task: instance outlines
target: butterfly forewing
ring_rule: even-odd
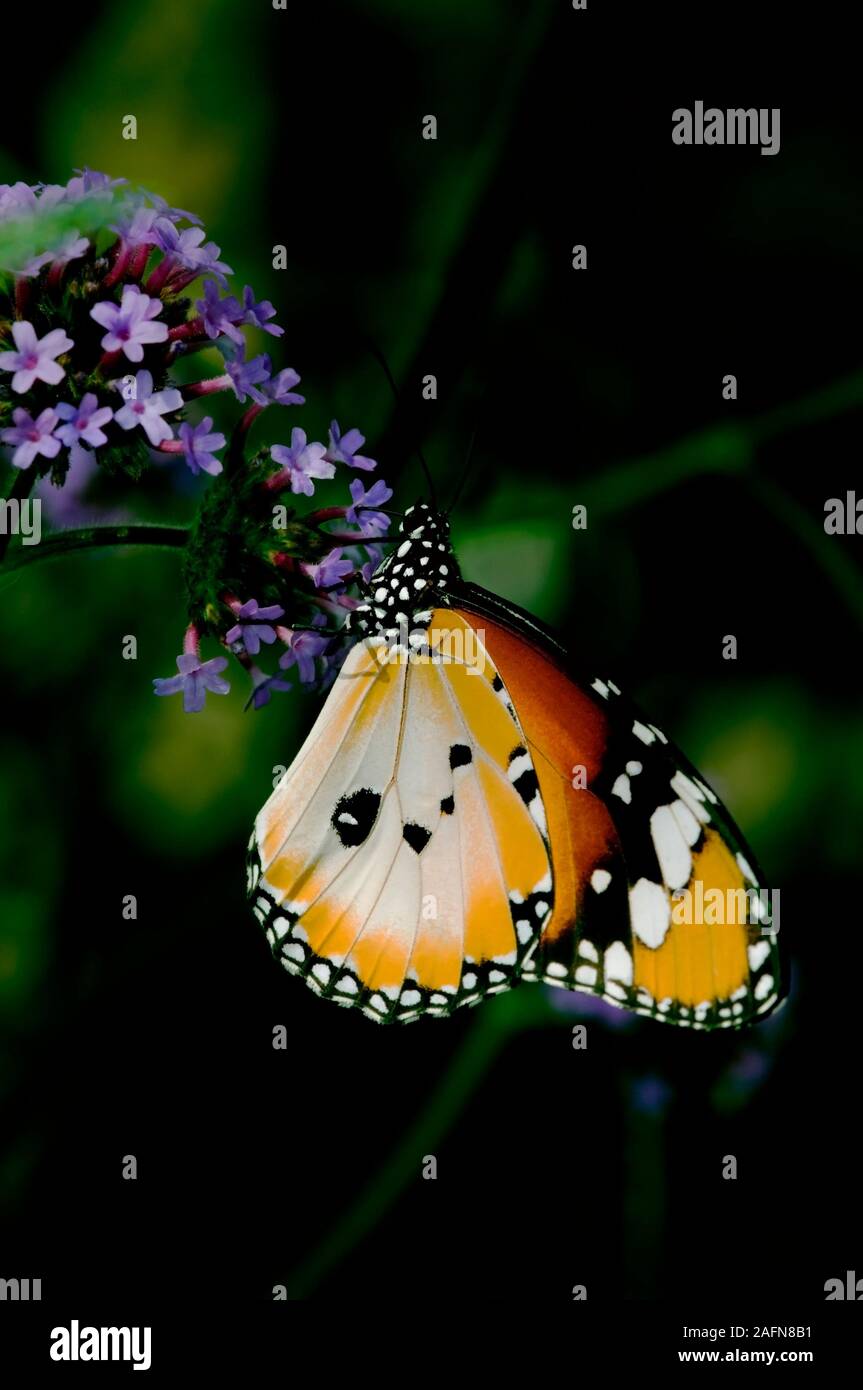
[[[258,817],[250,852],[250,883],[255,907],[276,956],[317,992],[341,1004],[356,1005],[378,1021],[408,1021],[425,1013],[441,1015],[513,985],[539,941],[542,924],[554,904],[550,852],[543,834],[544,812],[532,761],[504,684],[471,627],[452,613],[431,613],[424,644],[409,649],[371,638],[354,646],[307,741]]]

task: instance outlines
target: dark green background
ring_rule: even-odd
[[[244,901],[243,852],[253,818],[319,705],[296,691],[258,714],[243,713],[244,681],[196,718],[150,695],[150,677],[171,673],[185,622],[177,556],[139,552],[82,556],[29,569],[0,590],[2,875],[0,919],[1,1274],[42,1275],[46,1297],[99,1299],[117,1284],[179,1304],[222,1291],[245,1303],[284,1283],[294,1296],[566,1299],[577,1282],[595,1299],[823,1298],[823,1284],[863,1259],[848,1095],[859,1051],[861,727],[858,678],[863,538],[824,536],[824,503],[860,481],[861,120],[848,40],[823,5],[800,25],[784,6],[591,7],[575,14],[564,0],[372,0],[274,10],[264,0],[126,1],[55,13],[36,38],[31,9],[8,15],[7,55],[39,50],[4,121],[0,179],[65,180],[81,164],[124,175],[201,214],[238,278],[272,298],[287,329],[273,356],[300,371],[309,404],[290,418],[321,439],[330,418],[361,427],[403,507],[423,488],[412,447],[421,439],[441,495],[451,494],[475,431],[472,468],[452,526],[464,573],[557,625],[582,664],[624,683],[720,790],[782,897],[783,935],[795,968],[791,1002],[779,1016],[742,1036],[686,1035],[528,986],[452,1021],[387,1030],[322,1003],[276,967]],[[782,152],[672,146],[671,110],[694,103],[782,107]],[[159,473],[135,489],[107,482],[88,497],[89,514],[186,521],[198,484]],[[368,341],[383,349],[404,392],[397,409]],[[588,1021],[588,1052],[571,1050],[571,1026]],[[572,244],[588,245],[588,272],[570,269]],[[738,375],[739,401],[721,401],[724,373]],[[422,401],[419,380],[435,373],[440,400]],[[588,531],[570,530],[574,504],[588,505]],[[419,1178],[426,1153],[438,1155],[438,1182]],[[120,139],[124,114],[138,116],[138,142]],[[424,114],[438,116],[438,141],[419,138]],[[138,1156],[138,1182],[120,1180],[126,1153]],[[738,1156],[739,1181],[721,1181],[725,1154]],[[287,244],[289,270],[271,270],[274,244]],[[127,893],[139,897],[138,922],[120,916]],[[138,637],[138,661],[120,658],[125,634]],[[738,661],[720,659],[727,633],[738,636]],[[272,1050],[272,1027],[284,1023],[288,1051]]]

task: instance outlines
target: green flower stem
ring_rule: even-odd
[[[77,551],[116,546],[145,546],[166,549],[183,549],[187,542],[189,534],[188,528],[156,525],[136,524],[126,525],[97,526],[71,530],[51,536],[36,546],[18,546],[3,566],[6,572],[14,571],[34,562],[55,558]],[[0,536],[0,541],[9,539]]]

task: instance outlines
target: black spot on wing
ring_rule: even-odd
[[[431,837],[431,833],[426,828],[414,823],[406,823],[403,828],[403,838],[414,851],[419,855],[425,847]]]
[[[363,843],[367,838],[376,820],[380,804],[380,794],[367,789],[359,789],[340,798],[336,805],[331,822],[343,846],[354,847]]]
[[[440,809],[442,814],[451,815],[454,811],[454,797],[451,795],[442,800],[440,804]]]
[[[512,783],[526,805],[530,805],[539,790],[539,786],[537,776],[532,768],[528,768]]]
[[[472,760],[472,754],[470,749],[467,745],[461,744],[453,744],[450,749],[449,760],[451,769],[454,770],[461,766],[469,765]]]
[[[534,798],[539,793],[539,783],[533,767],[528,763],[516,777],[512,776],[513,764],[519,759],[527,757],[525,746],[519,745],[511,753],[509,759],[510,775],[513,785],[526,805],[530,805]]]

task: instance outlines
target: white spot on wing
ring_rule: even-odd
[[[760,941],[748,947],[748,959],[751,971],[758,971],[770,954],[770,944],[766,941]]]
[[[664,887],[646,878],[642,878],[630,889],[629,896],[633,931],[643,944],[653,949],[659,947],[665,939],[671,920],[669,900]]]
[[[683,771],[678,770],[672,778],[670,785],[693,814],[702,822],[707,822],[710,818],[709,811],[704,803],[704,799],[700,791]]]
[[[736,858],[738,865],[745,877],[752,885],[757,886],[757,880],[751,867],[748,862],[742,854],[738,852]]]
[[[683,800],[677,799],[671,806],[672,813],[688,846],[693,846],[697,841],[700,834],[700,824]]]
[[[607,982],[609,977],[627,985],[631,985],[633,981],[633,962],[629,952],[622,942],[615,942],[606,949],[604,956],[604,965]]]
[[[650,819],[651,836],[664,881],[669,889],[674,890],[684,887],[688,882],[691,874],[692,862],[689,849],[670,806],[661,806],[654,811]]]
[[[626,774],[621,774],[615,781],[612,787],[611,792],[627,804],[631,804],[631,790],[629,778]]]

